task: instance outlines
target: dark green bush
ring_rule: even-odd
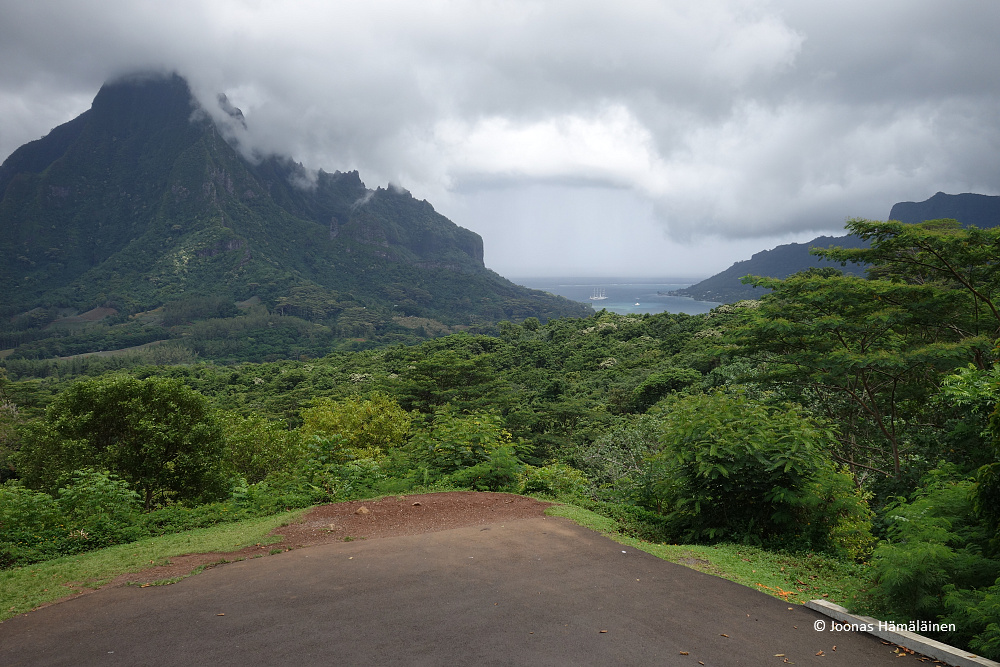
[[[670,517],[631,504],[607,502],[584,498],[574,498],[573,502],[579,506],[616,521],[621,534],[647,541],[657,543],[671,542],[677,529]]]
[[[141,379],[120,375],[78,382],[57,396],[47,410],[43,422],[28,425],[23,431],[23,445],[15,457],[18,473],[28,487],[54,492],[67,472],[90,467],[108,470],[128,481],[141,496],[145,509],[152,509],[154,504],[174,500],[214,500],[224,496],[226,483],[223,473],[223,439],[221,429],[205,397],[176,380],[156,378]]]
[[[219,502],[199,505],[173,504],[163,507],[142,515],[138,522],[145,534],[152,536],[164,535],[231,522],[265,514],[256,507],[242,507],[233,502]]]
[[[525,465],[517,458],[511,445],[497,448],[490,452],[487,460],[466,468],[461,469],[451,474],[449,478],[455,485],[481,491],[517,491],[519,476]]]
[[[996,611],[1000,603],[1000,561],[990,544],[991,532],[978,521],[973,508],[975,486],[972,481],[953,478],[950,470],[938,470],[925,477],[925,487],[915,494],[912,500],[901,499],[887,508],[888,538],[874,552],[877,592],[885,602],[889,614],[897,619],[927,619],[956,624],[957,633],[936,636],[945,641],[970,646],[974,643],[990,657],[1000,657],[1000,633]]]
[[[223,428],[225,443],[225,463],[229,470],[251,483],[262,481],[270,474],[292,467],[302,455],[302,447],[298,431],[291,431],[282,423],[256,414],[244,416],[234,412],[224,412],[219,415],[219,420]]]
[[[659,420],[652,415],[633,416],[622,424],[607,431],[591,442],[580,445],[573,454],[573,464],[584,472],[595,487],[594,492],[601,498],[610,502],[620,502],[652,505],[656,503],[651,496],[650,467],[647,463],[647,458],[662,448],[659,438]]]
[[[59,556],[69,540],[70,530],[67,526],[67,521],[57,502],[50,495],[25,488],[18,482],[10,481],[0,486],[0,567],[6,568]]]
[[[553,463],[542,467],[526,466],[521,476],[520,493],[556,497],[578,497],[586,493],[589,487],[587,477],[580,471],[564,463]]]
[[[802,414],[801,408],[791,405],[776,407],[749,400],[744,396],[719,393],[675,397],[662,404],[660,430],[661,450],[650,458],[653,508],[663,512],[680,532],[674,538],[692,541],[725,539],[833,551],[849,548],[837,540],[845,523],[854,528],[847,531],[855,544],[870,528],[870,512],[863,496],[852,487],[848,474],[835,471],[826,454],[834,441],[833,434]]]
[[[944,602],[948,612],[944,618],[944,622],[955,623],[958,641],[967,640],[969,647],[980,655],[995,660],[1000,659],[1000,578],[993,585],[973,590],[959,589],[951,583],[943,588],[945,597]],[[956,641],[956,637],[947,637],[947,641]]]
[[[72,528],[84,539],[88,541],[88,549],[133,541],[145,534],[136,523],[141,509],[138,494],[133,491],[128,483],[105,471],[89,468],[71,472],[68,482],[58,490],[58,503]]]
[[[633,409],[638,412],[644,412],[661,399],[670,394],[681,390],[699,381],[703,377],[700,372],[692,368],[668,368],[660,372],[651,373],[632,393],[632,399]]]
[[[66,484],[58,490],[58,500],[46,493],[25,488],[17,482],[8,482],[0,487],[0,568],[19,566],[135,540],[146,534],[139,522],[139,510],[137,497],[128,484],[103,471],[88,469],[71,472]]]
[[[414,432],[407,446],[412,460],[419,465],[447,474],[488,461],[492,451],[512,444],[511,434],[503,427],[503,421],[499,415],[483,411],[463,414],[449,406],[436,409],[429,427]]]

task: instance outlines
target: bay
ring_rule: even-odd
[[[655,313],[667,312],[671,313],[704,314],[720,304],[716,302],[699,301],[688,297],[667,296],[662,293],[687,287],[691,284],[672,281],[668,279],[655,279],[592,277],[554,277],[538,278],[529,277],[525,278],[509,278],[514,282],[529,288],[540,290],[592,305],[596,312],[603,309],[620,314]],[[592,299],[595,294],[604,295],[605,299],[598,300]]]

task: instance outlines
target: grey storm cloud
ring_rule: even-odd
[[[0,2],[0,154],[4,155],[86,109],[101,82],[138,69],[176,71],[187,78],[206,108],[215,109],[219,92],[243,110],[248,128],[238,138],[246,150],[290,155],[310,169],[358,169],[369,184],[398,183],[487,239],[487,258],[509,272],[571,271],[576,267],[663,272],[665,254],[676,253],[674,274],[706,273],[768,244],[839,230],[848,216],[884,217],[894,201],[924,199],[938,191],[1000,194],[1000,46],[1000,3],[965,0],[946,3],[923,0],[807,2],[596,0],[285,2],[262,0],[133,0]],[[711,250],[711,260],[694,261],[692,249]],[[622,233],[634,242],[606,241]]]

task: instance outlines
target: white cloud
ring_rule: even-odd
[[[398,183],[486,235],[489,257],[490,211],[497,191],[536,203],[551,195],[550,209],[568,204],[574,191],[583,202],[573,224],[600,230],[620,194],[643,204],[648,223],[617,219],[619,227],[658,225],[675,240],[703,243],[718,236],[760,238],[762,247],[781,237],[836,230],[849,215],[885,216],[894,201],[923,199],[938,191],[1000,193],[999,59],[1000,5],[969,0],[942,3],[931,0],[845,1],[826,5],[789,0],[706,0],[698,3],[657,0],[431,0],[421,3],[387,0],[348,3],[254,0],[123,0],[0,1],[0,153],[6,154],[85,109],[102,81],[137,67],[174,69],[188,78],[201,100],[223,92],[245,113],[249,128],[244,140],[259,150],[289,154],[312,169],[358,169],[369,184]],[[664,235],[661,244],[643,231],[650,246],[677,252]]]
[[[465,178],[504,177],[551,179],[568,178],[599,181],[626,187],[648,178],[657,159],[652,135],[622,105],[612,105],[590,116],[570,114],[523,122],[496,116],[478,119],[474,122],[453,118],[436,123],[431,137],[422,148],[428,154],[439,154],[447,166],[449,180]]]

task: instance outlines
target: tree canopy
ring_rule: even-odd
[[[92,467],[105,469],[128,481],[140,495],[147,509],[157,500],[211,498],[225,490],[222,470],[223,436],[207,399],[178,381],[164,378],[137,379],[129,376],[118,375],[76,383],[58,396],[47,410],[44,420],[26,429],[23,446],[17,455],[18,469],[22,478],[29,486],[55,490],[71,471]]]

